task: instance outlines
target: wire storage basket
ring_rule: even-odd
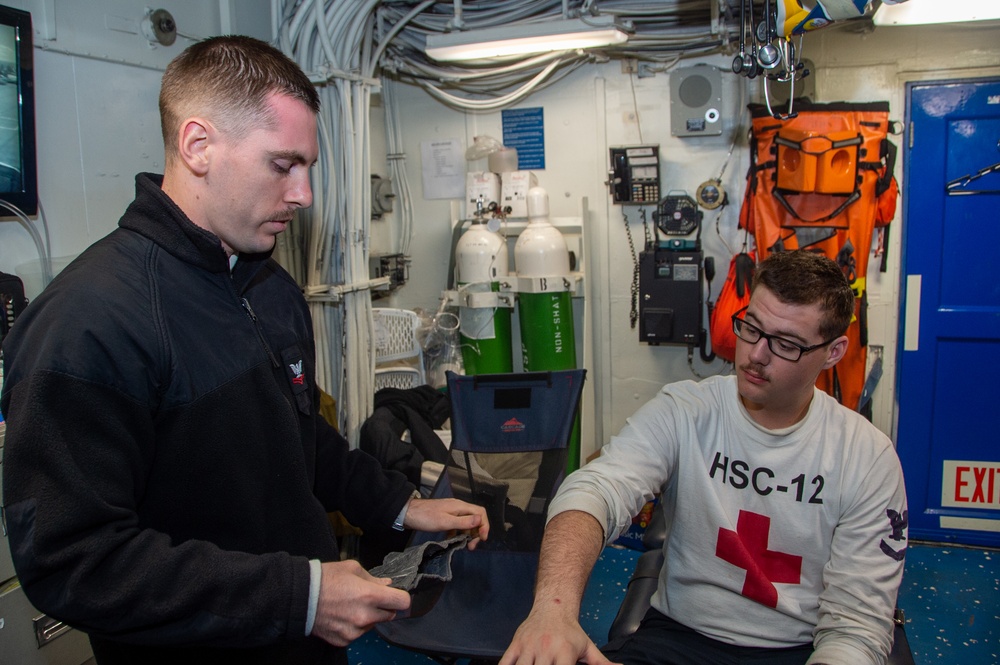
[[[375,391],[387,387],[407,389],[425,384],[423,352],[416,335],[421,321],[415,311],[391,308],[373,308],[375,358],[376,362],[375,379]]]

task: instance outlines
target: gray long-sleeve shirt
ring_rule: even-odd
[[[813,642],[816,648],[809,662],[850,665],[883,663],[891,647],[892,616],[906,549],[906,501],[901,467],[890,440],[866,420],[817,389],[805,419],[779,432],[756,425],[738,399],[736,377],[715,377],[698,383],[687,381],[668,385],[634,415],[594,461],[567,478],[550,508],[549,517],[566,510],[582,510],[597,517],[609,542],[627,527],[645,502],[661,492],[667,526],[664,564],[652,606],[713,639],[744,646],[781,647]]]

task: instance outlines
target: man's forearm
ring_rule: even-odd
[[[566,511],[558,514],[547,524],[541,548],[534,603],[530,614],[520,626],[499,665],[550,665],[556,663],[580,662],[610,665],[579,624],[580,607],[586,583],[603,545],[603,528],[593,516],[581,511]]]
[[[589,576],[598,557],[604,541],[603,529],[597,519],[587,513],[579,511],[567,511],[554,517],[546,527],[541,549],[534,605],[535,610],[559,610],[578,616],[583,595]]]

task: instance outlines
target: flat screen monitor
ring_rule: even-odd
[[[0,5],[0,200],[15,206],[26,214],[37,214],[37,183],[35,137],[32,23],[30,13]],[[9,216],[9,212],[0,205],[0,216]]]

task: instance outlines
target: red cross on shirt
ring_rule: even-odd
[[[739,514],[736,531],[719,528],[716,556],[747,571],[741,595],[773,608],[777,606],[778,594],[773,583],[799,584],[800,580],[802,557],[768,549],[770,517],[742,510]]]

